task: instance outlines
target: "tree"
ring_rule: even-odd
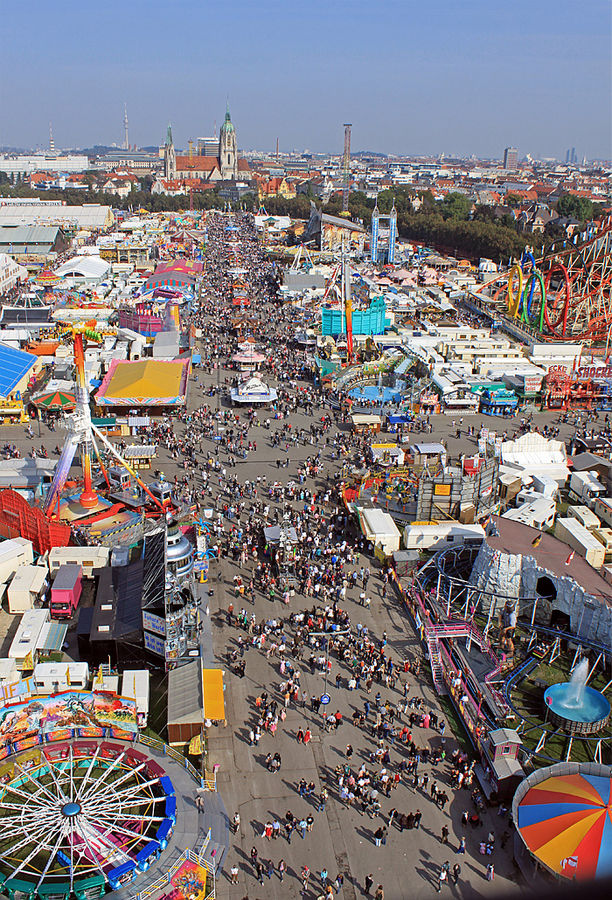
[[[592,201],[586,198],[578,197],[572,194],[563,194],[559,199],[557,203],[557,213],[561,216],[570,218],[574,218],[582,222],[589,220],[593,217],[594,205]]]
[[[464,194],[457,192],[451,192],[444,197],[442,204],[443,214],[445,218],[450,218],[460,220],[464,220],[468,219],[472,206],[472,201]]]
[[[521,198],[517,194],[511,193],[506,194],[506,205],[511,208],[517,208],[521,202]]]

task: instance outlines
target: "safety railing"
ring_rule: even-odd
[[[178,751],[161,741],[143,734],[138,734],[137,741],[149,747],[174,760],[186,770],[201,788],[213,791],[216,791],[216,773],[207,772],[204,776]]]
[[[206,886],[207,892],[203,900],[214,900],[216,893],[216,875],[214,866],[202,856],[189,849],[181,853],[177,859],[168,869],[165,873],[137,894],[131,896],[128,900],[146,900],[156,895],[165,887],[170,883],[172,878],[187,860],[194,863],[206,871],[207,875],[206,880]],[[209,880],[211,883],[211,889],[209,891]]]

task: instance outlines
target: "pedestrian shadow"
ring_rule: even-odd
[[[356,833],[374,845],[374,834],[372,830],[360,826],[356,829]]]
[[[254,746],[255,743],[251,744],[249,738],[249,733],[250,729],[245,728],[241,728],[234,731],[234,734],[238,740],[250,746]]]
[[[434,878],[431,877],[430,873],[424,869],[418,867],[414,867],[416,872],[423,880],[432,885],[435,886],[436,882]]]
[[[254,836],[258,837],[263,836],[264,826],[261,822],[255,819],[251,819],[250,824],[252,828]]]

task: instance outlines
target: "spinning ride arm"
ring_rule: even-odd
[[[55,471],[53,481],[47,493],[45,500],[44,511],[46,515],[51,516],[66,481],[78,446],[79,440],[77,435],[70,435],[65,443]]]
[[[96,426],[92,424],[92,430],[110,452],[130,474],[144,491],[160,510],[166,512],[166,509],[159,499],[155,497],[135,471],[119,453],[113,445],[102,433]]]

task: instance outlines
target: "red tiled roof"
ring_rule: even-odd
[[[217,157],[199,156],[176,156],[176,168],[177,172],[182,171],[195,171],[212,172],[215,168],[219,168],[219,161]]]

